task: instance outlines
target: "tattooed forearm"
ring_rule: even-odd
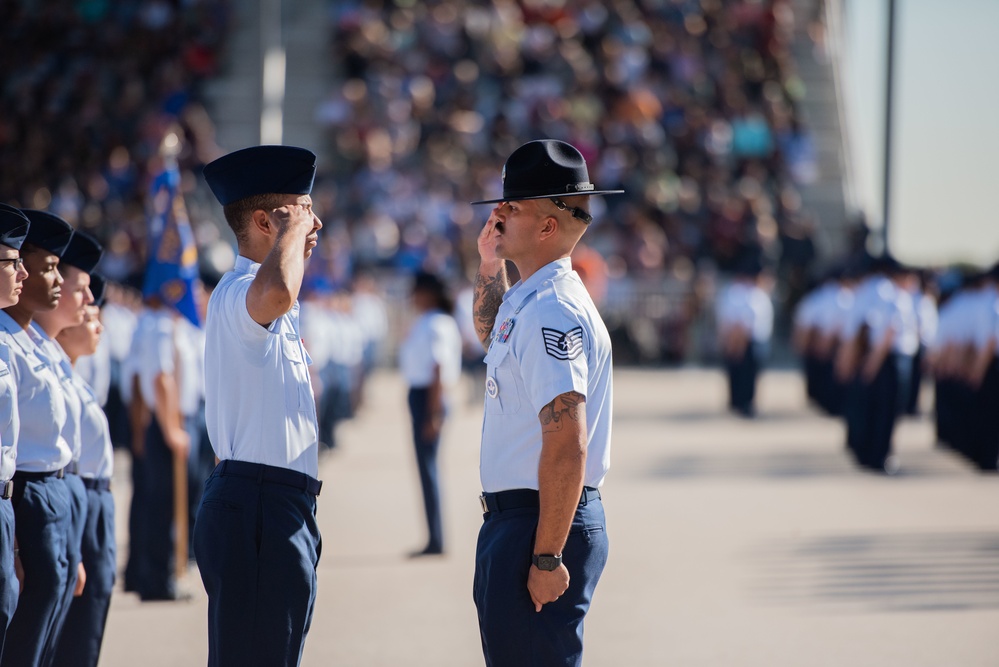
[[[477,273],[473,289],[473,318],[477,334],[484,347],[488,350],[489,340],[503,296],[509,287],[505,264],[503,264],[497,273],[490,276]]]
[[[577,423],[580,419],[579,412],[579,405],[585,402],[585,396],[580,393],[572,391],[556,397],[553,401],[542,408],[539,415],[543,433],[561,430],[567,419]]]

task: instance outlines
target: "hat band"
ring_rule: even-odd
[[[513,199],[523,197],[545,197],[554,195],[556,193],[542,189],[535,188],[530,190],[516,190],[504,189],[504,198]],[[583,183],[569,184],[565,186],[564,192],[568,194],[575,193],[592,191],[596,188],[592,183],[582,182]]]

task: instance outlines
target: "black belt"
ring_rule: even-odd
[[[7,500],[11,499],[13,495],[14,489],[14,483],[12,479],[2,483],[2,491],[0,491],[0,499]]]
[[[34,472],[16,471],[13,477],[13,480],[18,481],[35,481],[51,477],[55,477],[58,479],[63,479],[66,473],[66,468],[61,468],[57,470],[45,472]]]
[[[515,489],[506,491],[491,493],[483,493],[479,498],[483,512],[487,513],[524,508],[536,508],[540,506],[539,491],[531,489]],[[582,506],[601,498],[600,490],[592,487],[584,487],[578,504]]]
[[[255,480],[259,483],[267,482],[280,484],[303,490],[314,496],[319,496],[322,486],[322,482],[303,473],[284,468],[262,464],[231,460],[222,460],[216,468],[216,473],[221,476],[227,475]]]
[[[111,482],[110,478],[104,478],[100,479],[94,478],[81,477],[84,485],[88,490],[108,491],[110,490]]]

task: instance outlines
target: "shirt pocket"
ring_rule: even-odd
[[[303,347],[297,337],[289,338],[287,334],[281,334],[281,349],[289,374],[284,384],[286,403],[287,409],[302,412],[311,412],[315,410],[308,369]]]
[[[487,373],[485,397],[485,411],[489,414],[510,414],[518,412],[520,408],[520,392],[516,378],[515,361],[511,354],[509,345],[494,343],[490,348],[484,360],[487,365]]]

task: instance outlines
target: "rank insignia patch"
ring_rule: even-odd
[[[582,327],[577,327],[567,332],[549,328],[542,328],[546,352],[551,356],[560,360],[572,360],[578,357],[583,348],[583,334]]]

